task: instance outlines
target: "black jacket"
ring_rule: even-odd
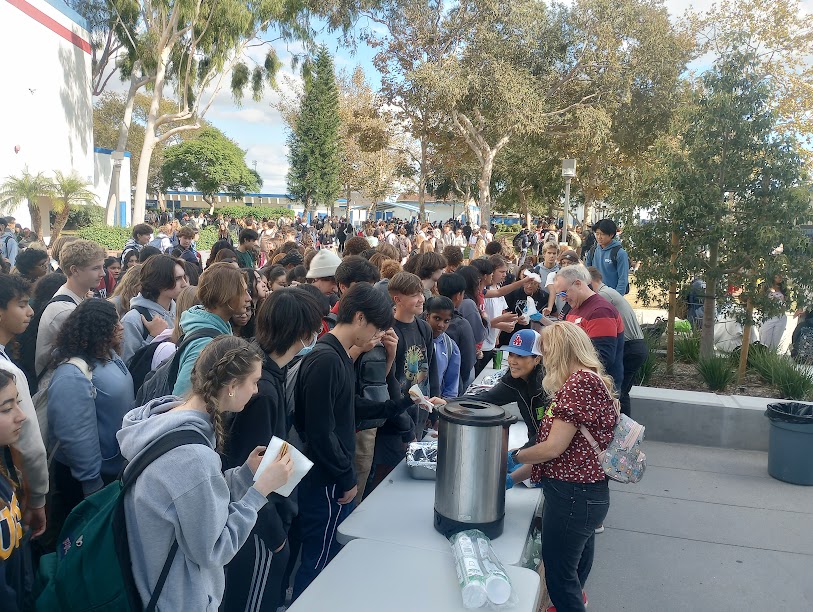
[[[241,412],[234,413],[227,422],[227,435],[223,457],[224,469],[242,466],[256,446],[266,446],[273,436],[286,440],[288,431],[286,416],[285,385],[286,372],[266,355],[262,368],[261,378],[258,383],[258,394],[252,398]],[[257,528],[262,527],[262,538],[275,551],[285,540],[292,521],[298,511],[293,497],[285,497],[272,493],[269,497],[269,502],[258,513]]]
[[[527,427],[529,440],[522,448],[533,446],[536,442],[536,438],[540,423],[544,417],[544,412],[550,402],[550,398],[543,389],[541,382],[544,375],[544,371],[541,365],[535,369],[530,378],[531,382],[511,377],[510,372],[506,373],[495,386],[472,397],[478,400],[501,406],[517,402],[522,417]]]

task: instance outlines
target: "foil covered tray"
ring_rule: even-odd
[[[427,441],[413,442],[408,445],[406,455],[407,470],[412,478],[420,480],[436,480],[437,456],[437,440]]]

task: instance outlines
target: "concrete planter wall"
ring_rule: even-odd
[[[630,392],[632,417],[646,427],[646,439],[657,441],[746,450],[768,451],[769,421],[764,415],[767,405],[781,400],[760,397],[721,395],[709,393],[636,386]]]

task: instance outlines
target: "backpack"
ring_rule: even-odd
[[[11,235],[7,235],[4,237],[3,246],[3,255],[7,260],[9,257],[9,253],[8,244],[9,240],[11,240],[15,238]]]
[[[520,232],[512,239],[512,244],[515,249],[522,249],[523,240],[523,236],[522,232]]]
[[[150,343],[138,349],[130,358],[126,364],[127,368],[131,375],[133,382],[133,388],[136,393],[143,384],[147,376],[152,370],[152,362],[156,351],[162,342],[150,342]]]
[[[793,356],[797,363],[804,364],[813,364],[813,327],[807,326],[802,326],[798,338],[791,351]]]
[[[17,362],[18,367],[25,373],[28,383],[30,392],[32,396],[37,393],[40,374],[36,373],[36,347],[39,325],[44,312],[50,304],[58,302],[72,302],[76,305],[72,297],[62,294],[52,297],[49,301],[31,320],[25,331],[17,336],[20,347],[20,351],[19,358]]]
[[[389,388],[387,382],[387,374],[388,374],[386,349],[382,345],[378,345],[360,356],[355,363],[356,381],[356,395],[372,401],[383,402],[390,400]],[[383,426],[387,419],[373,419],[357,420],[355,427],[357,431],[377,428]]]
[[[123,477],[82,501],[68,516],[60,534],[57,552],[43,556],[40,561],[40,578],[45,584],[36,601],[36,611],[41,612],[111,612],[143,610],[154,611],[178,549],[177,539],[173,542],[150,600],[146,606],[141,600],[134,581],[126,527],[124,505],[125,494],[145,468],[162,455],[179,446],[190,444],[204,444],[209,446],[209,441],[199,432],[187,429],[169,432],[151,444],[133,463],[131,468]]]
[[[223,335],[221,331],[211,328],[204,328],[184,335],[179,339],[180,343],[174,355],[163,362],[154,370],[147,373],[136,395],[136,405],[141,406],[153,399],[171,395],[179,372],[182,356],[186,348],[194,341],[203,338],[213,338]]]
[[[612,439],[606,450],[600,450],[598,444],[585,426],[581,425],[579,430],[596,453],[600,464],[607,477],[618,482],[626,484],[639,482],[643,477],[646,467],[646,457],[640,447],[644,437],[645,427],[624,414],[620,413],[620,404],[617,399],[614,401],[617,417]]]
[[[597,243],[592,246],[588,252],[585,263],[586,266],[595,266],[594,261],[595,252],[597,248]],[[610,255],[611,261],[613,266],[617,266],[617,256],[619,251],[623,246],[619,244],[614,246],[610,250]],[[628,294],[630,289],[629,283],[627,283],[625,294]]]
[[[32,401],[38,421],[40,432],[48,454],[48,461],[49,469],[55,453],[59,446],[58,441],[52,449],[48,448],[49,444],[48,423],[48,385],[45,385],[43,389],[35,393],[32,397]],[[80,371],[91,384],[91,395],[95,400],[96,390],[92,382],[92,373],[86,361],[79,357],[74,357],[67,360],[65,363],[73,365],[80,370]],[[49,370],[47,376],[43,376],[43,383],[47,377],[48,383],[55,370]]]

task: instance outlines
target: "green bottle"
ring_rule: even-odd
[[[500,370],[502,366],[503,355],[503,351],[497,350],[493,357],[493,366],[495,370]]]

